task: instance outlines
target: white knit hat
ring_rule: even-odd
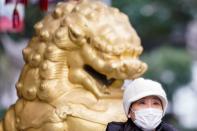
[[[153,95],[159,97],[162,103],[163,109],[164,114],[165,114],[168,102],[166,95],[166,94],[160,83],[157,82],[149,79],[139,78],[137,78],[126,87],[124,91],[123,98],[123,103],[125,114],[128,116],[130,105],[134,102],[144,97]]]

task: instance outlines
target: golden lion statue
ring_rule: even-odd
[[[115,8],[109,7],[99,1],[87,0],[71,1],[57,4],[53,13],[47,16],[35,25],[36,34],[29,42],[28,46],[23,51],[25,63],[19,79],[16,85],[17,93],[19,98],[16,103],[9,108],[0,124],[0,131],[96,131],[104,131],[108,122],[115,121],[122,121],[126,120],[122,106],[122,92],[121,87],[123,83],[124,79],[133,79],[143,74],[147,70],[147,65],[138,59],[143,50],[141,46],[139,37],[129,22],[128,17]]]

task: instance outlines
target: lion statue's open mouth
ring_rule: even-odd
[[[65,3],[59,3],[56,7],[53,13],[47,16],[35,25],[36,35],[30,41],[28,45],[23,51],[24,60],[26,62],[16,85],[17,91],[19,98],[15,105],[10,108],[6,114],[4,121],[0,125],[0,131],[15,131],[19,130],[30,131],[44,131],[42,130],[52,131],[56,130],[61,131],[67,130],[72,131],[78,130],[83,131],[88,131],[96,129],[99,131],[104,130],[107,123],[113,120],[124,120],[124,116],[121,103],[121,99],[122,93],[121,89],[124,79],[133,79],[138,77],[146,71],[147,65],[138,59],[143,49],[140,43],[139,37],[129,22],[128,17],[117,9],[109,7],[98,1],[82,0],[78,2],[72,1]]]

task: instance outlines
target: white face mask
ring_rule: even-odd
[[[155,129],[161,122],[161,120],[163,116],[163,111],[159,109],[153,108],[144,108],[146,109],[142,109],[135,111],[134,110],[135,116],[135,118],[134,122],[137,126],[141,128],[145,131],[151,131]]]

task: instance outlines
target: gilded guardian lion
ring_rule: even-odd
[[[25,63],[16,86],[18,98],[15,104],[9,108],[0,124],[0,131],[104,131],[108,122],[115,121],[122,121],[126,120],[123,110],[122,104],[122,86],[124,79],[133,79],[138,77],[146,71],[147,65],[138,59],[143,49],[141,45],[140,40],[136,32],[130,24],[127,16],[115,8],[109,7],[100,1],[90,0],[82,0],[80,1],[73,1],[58,3],[53,12],[35,25],[35,34],[29,42],[27,46],[23,51],[23,55]]]

